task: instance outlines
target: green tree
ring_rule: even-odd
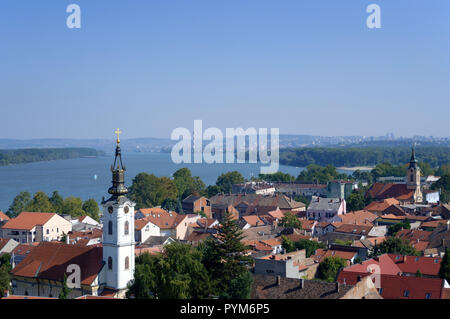
[[[47,195],[43,192],[36,192],[31,202],[25,209],[26,211],[35,212],[54,212],[54,208]]]
[[[403,222],[397,223],[388,227],[388,235],[391,236],[396,236],[396,235],[400,230],[405,229],[410,229],[411,227],[410,223],[407,219]]]
[[[209,185],[206,189],[206,194],[208,198],[210,198],[221,192],[221,188],[219,186],[215,185]]]
[[[280,226],[290,228],[302,229],[302,224],[298,217],[296,216],[291,212],[286,212],[282,218],[279,223]]]
[[[419,268],[416,272],[415,276],[418,277],[423,277],[422,273],[421,272]]]
[[[450,250],[446,248],[444,256],[441,262],[439,272],[439,277],[448,281],[446,282],[450,282]]]
[[[68,299],[68,297],[71,291],[72,290],[68,288],[67,283],[67,276],[68,275],[64,274],[63,285],[58,297],[60,299]]]
[[[225,212],[224,218],[220,223],[218,228],[217,239],[207,239],[201,247],[204,256],[203,263],[208,270],[215,286],[215,290],[219,296],[227,295],[232,296],[233,294],[230,287],[230,283],[235,279],[241,278],[248,270],[248,266],[252,260],[243,253],[249,248],[241,242],[243,237],[237,221],[233,219],[230,213]]]
[[[354,190],[348,197],[346,200],[347,210],[348,211],[356,211],[364,209],[365,205],[365,198],[364,193],[358,190]]]
[[[281,236],[282,240],[282,247],[287,253],[292,252],[296,250],[295,242],[284,235]]]
[[[187,197],[192,194],[197,195],[197,196],[205,193],[205,185],[201,179],[197,176],[192,176],[191,171],[187,168],[182,168],[178,170],[173,174],[173,180],[175,184],[177,189],[177,193],[179,198],[183,199]]]
[[[292,252],[297,250],[301,250],[305,249],[306,251],[306,257],[308,258],[312,255],[314,255],[317,249],[322,248],[327,248],[325,244],[310,240],[304,239],[299,239],[301,240],[295,242],[286,237],[287,236],[281,235],[282,241],[282,246],[285,250],[287,253]]]
[[[169,198],[176,199],[178,194],[175,182],[166,177],[158,177],[153,174],[140,173],[133,179],[129,194],[130,199],[136,202],[136,209],[160,206],[165,199]]]
[[[304,170],[297,176],[297,181],[308,182],[326,183],[332,180],[341,179],[348,179],[348,174],[338,173],[335,166],[329,165],[324,167],[314,164],[312,164],[307,166],[306,170]]]
[[[311,201],[311,200],[306,197],[302,195],[298,195],[293,198],[295,201],[304,203],[306,206],[307,207],[308,207]]]
[[[178,213],[179,214],[184,214],[182,207],[182,203],[180,199],[178,197],[177,199],[167,198],[162,203],[161,208],[166,210],[169,211],[174,211]]]
[[[98,221],[100,220],[100,210],[97,201],[93,199],[89,199],[85,201],[82,206],[82,210],[89,216],[95,220]]]
[[[418,256],[420,253],[405,240],[395,237],[391,237],[376,246],[374,246],[372,254],[373,256],[377,256],[388,253],[389,254],[397,254],[413,256]]]
[[[333,256],[332,257],[328,257],[326,258],[319,264],[317,273],[319,278],[328,282],[333,282],[336,280],[339,270],[346,267],[347,263],[345,259],[339,257]]]
[[[166,246],[163,253],[159,255],[150,255],[146,253],[138,257],[136,261],[135,278],[129,285],[128,297],[134,296],[135,298],[142,299],[154,298],[163,299],[190,299],[207,298],[211,292],[211,285],[207,270],[201,262],[202,258],[201,252],[197,249],[187,244],[176,242]]]
[[[63,208],[62,213],[70,215],[72,217],[76,217],[83,216],[87,213],[82,209],[83,203],[83,202],[80,198],[72,196],[68,196],[70,197],[65,198],[63,204]]]
[[[257,180],[269,182],[290,182],[295,181],[295,177],[289,174],[281,172],[275,172],[277,173],[269,174],[259,174],[258,178],[252,179],[257,181]]]
[[[231,280],[230,285],[228,291],[222,291],[219,295],[219,299],[249,299],[251,292],[251,288],[253,281],[253,277],[249,270],[242,273],[239,277]]]
[[[246,181],[245,180],[241,173],[237,171],[233,171],[226,173],[222,174],[217,178],[216,185],[220,187],[221,191],[225,193],[231,193],[233,184],[238,184],[243,183]]]
[[[61,214],[63,210],[64,199],[62,198],[58,192],[59,191],[54,191],[52,194],[52,195],[49,200],[53,207],[54,212]]]
[[[32,199],[30,193],[26,192],[20,192],[13,200],[13,201],[8,210],[6,213],[10,218],[14,218],[22,212],[25,211],[25,208],[32,204]]]

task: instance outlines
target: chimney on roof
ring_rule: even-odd
[[[281,278],[282,277],[278,276],[276,278],[276,285],[279,286],[280,286],[281,282]]]
[[[299,288],[299,289],[303,289],[304,288],[305,280],[304,279],[300,279]]]
[[[407,256],[405,254],[403,257],[403,262],[404,264],[407,260]]]
[[[69,244],[70,243],[69,234],[67,234],[66,237],[66,244]]]

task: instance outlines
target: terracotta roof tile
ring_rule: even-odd
[[[38,246],[33,249],[17,267],[13,269],[11,273],[16,276],[54,280],[62,282],[68,265],[73,264],[79,265],[81,269],[81,284],[90,285],[96,278],[103,267],[102,252],[102,248],[89,246],[68,245],[58,242],[41,242]]]
[[[23,212],[15,218],[11,219],[3,225],[2,229],[18,229],[29,230],[33,229],[37,225],[43,225],[47,222],[54,216],[57,214],[53,213],[29,212]]]

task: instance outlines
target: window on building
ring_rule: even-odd
[[[410,177],[410,181],[413,182],[414,177],[411,173]]]
[[[129,259],[128,255],[125,259],[125,270],[128,270],[129,268]]]
[[[112,235],[113,231],[113,228],[112,221],[109,221],[108,224],[108,234],[111,235]]]
[[[49,229],[47,229],[46,232],[46,234],[49,234]]]
[[[404,292],[404,297],[409,297],[409,292],[410,291],[406,290]]]
[[[129,234],[129,222],[127,221],[125,221],[124,230],[124,234],[127,235]]]
[[[113,268],[113,264],[112,257],[108,257],[108,270],[112,270]]]
[[[427,299],[431,299],[431,293],[427,293],[425,298]]]

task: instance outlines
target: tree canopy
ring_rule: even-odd
[[[177,199],[178,193],[175,182],[167,177],[158,177],[153,174],[140,173],[132,180],[132,184],[129,190],[129,198],[136,203],[136,209],[159,206],[163,203],[163,201],[169,198],[173,199]]]
[[[319,264],[317,273],[318,277],[319,278],[328,282],[333,282],[336,280],[339,270],[343,268],[347,267],[347,263],[345,259],[339,257],[333,256],[325,258],[320,264]]]
[[[212,288],[208,272],[202,262],[202,255],[201,251],[187,244],[176,242],[165,246],[163,254],[157,255],[152,255],[145,253],[136,258],[135,277],[133,281],[129,283],[128,297],[132,296],[139,299],[189,299],[208,298],[212,291]]]
[[[233,172],[229,172],[221,174],[217,179],[216,184],[220,188],[222,192],[227,193],[231,193],[232,189],[232,185],[235,184],[243,183],[246,181],[245,180],[241,173],[237,171],[231,171]]]

